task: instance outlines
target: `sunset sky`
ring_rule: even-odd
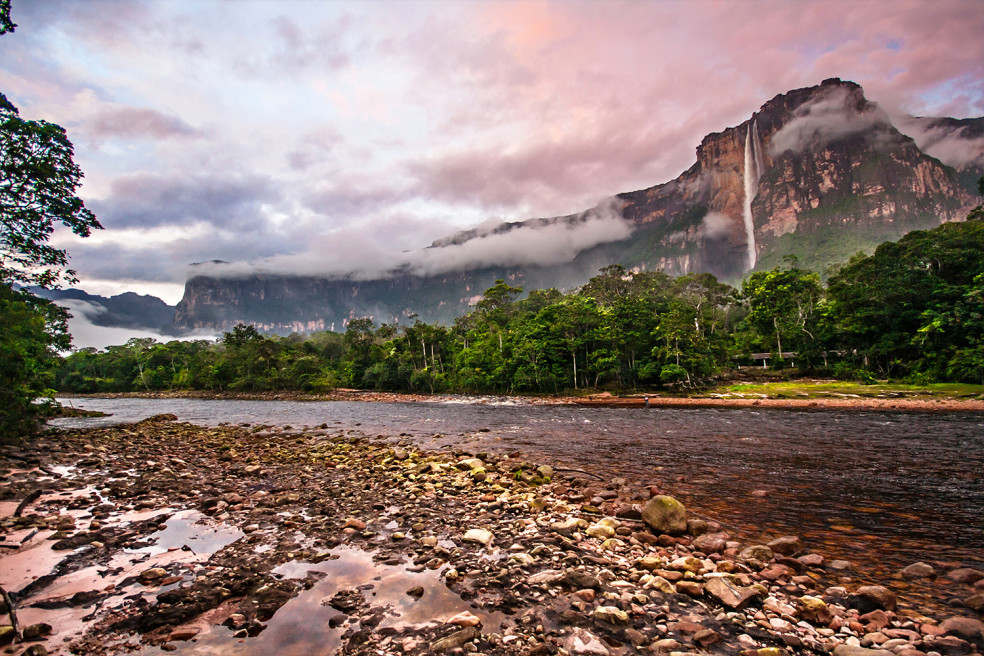
[[[179,299],[189,263],[203,260],[323,262],[337,269],[390,258],[477,223],[573,213],[595,205],[607,196],[671,180],[694,162],[694,150],[704,135],[740,123],[776,94],[834,77],[853,80],[891,114],[984,116],[984,3],[979,0],[768,2],[764,1],[540,2],[350,2],[230,0],[88,1],[12,0],[17,32],[0,38],[0,88],[27,118],[49,120],[67,128],[86,178],[81,194],[106,228],[85,241],[59,233],[54,243],[69,249],[85,290],[106,295],[128,290],[156,294],[173,304]]]

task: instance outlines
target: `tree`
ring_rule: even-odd
[[[11,440],[32,433],[36,428],[38,418],[50,407],[50,403],[37,405],[36,398],[51,396],[50,385],[53,378],[50,365],[57,349],[67,349],[69,345],[65,312],[48,301],[23,291],[14,291],[10,285],[2,284],[0,288],[0,440]]]
[[[797,268],[782,269],[777,267],[771,270],[755,272],[743,283],[742,294],[749,304],[748,322],[766,339],[774,340],[777,355],[781,360],[783,352],[802,348],[815,339],[814,326],[818,313],[818,305],[823,296],[823,288],[818,273]]]
[[[76,193],[83,174],[73,160],[73,147],[62,127],[43,121],[29,121],[21,118],[16,107],[0,93],[0,290],[2,331],[0,335],[0,374],[0,430],[10,437],[30,432],[35,426],[43,405],[34,402],[40,396],[50,396],[46,389],[57,348],[68,349],[70,342],[66,327],[68,315],[64,310],[23,291],[15,291],[14,284],[32,284],[47,288],[56,287],[62,279],[74,281],[74,272],[64,269],[68,262],[67,253],[47,243],[57,221],[83,237],[101,226]],[[0,0],[0,35],[14,31],[16,25],[10,20],[10,0]]]

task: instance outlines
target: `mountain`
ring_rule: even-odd
[[[38,296],[51,300],[75,313],[82,313],[92,324],[102,327],[113,327],[151,330],[168,334],[174,334],[175,306],[168,305],[158,297],[128,292],[110,297],[90,294],[79,289],[53,290],[37,288],[30,288],[31,292]]]
[[[354,274],[329,278],[224,272],[220,263],[189,277],[174,323],[182,329],[227,329],[239,322],[253,323],[264,330],[279,333],[341,328],[349,318],[367,316],[389,324],[418,316],[425,321],[449,321],[461,314],[499,277],[525,289],[554,286],[564,288],[582,284],[601,267],[615,262],[636,270],[661,270],[674,275],[705,271],[736,283],[749,270],[772,268],[788,255],[796,255],[801,266],[822,271],[884,241],[897,239],[907,232],[963,219],[975,203],[974,181],[984,172],[984,119],[907,118],[899,122],[904,134],[878,105],[866,99],[860,85],[834,78],[815,86],[777,95],[741,124],[705,137],[696,150],[696,163],[674,180],[639,191],[623,193],[584,213],[467,230],[435,242],[420,255],[439,261],[470,261],[454,255],[505,239],[518,246],[532,242],[543,256],[538,263],[495,266],[448,265],[446,272],[422,271],[409,262],[368,281]],[[610,238],[598,237],[563,262],[550,261],[546,243],[553,238],[592,231],[611,230]],[[614,213],[621,218],[613,222],[604,218]]]

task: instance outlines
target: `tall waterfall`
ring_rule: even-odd
[[[753,218],[751,206],[753,200],[757,193],[759,180],[764,168],[762,153],[762,148],[757,129],[757,121],[753,118],[746,132],[746,138],[744,158],[744,191],[743,220],[745,229],[748,257],[748,269],[754,268],[757,260]]]

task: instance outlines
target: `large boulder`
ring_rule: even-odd
[[[847,603],[849,607],[858,609],[861,614],[865,614],[878,609],[889,611],[896,609],[897,599],[895,593],[883,586],[875,585],[859,587],[856,592],[848,598]]]
[[[687,518],[685,506],[677,500],[669,496],[663,495],[658,495],[649,500],[642,510],[642,519],[649,527],[658,533],[674,535],[681,535],[687,532]]]

